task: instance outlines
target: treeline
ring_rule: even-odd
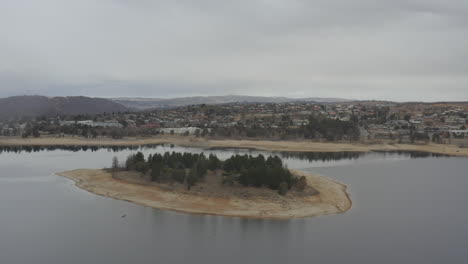
[[[356,141],[360,139],[360,132],[357,117],[355,116],[349,121],[345,121],[316,116],[311,116],[308,120],[307,124],[302,124],[298,126],[293,126],[292,121],[287,118],[273,127],[274,126],[261,126],[254,124],[248,126],[241,124],[230,127],[213,127],[209,135],[213,137],[231,137],[236,138],[255,137],[277,139],[287,140],[288,139],[308,139],[334,141],[341,140],[352,141]]]
[[[308,125],[302,125],[298,130],[305,138],[316,139],[320,139],[324,138],[329,141],[344,140],[350,140],[354,141],[359,140],[360,132],[356,116],[349,121],[342,121],[337,119],[321,118],[310,116]]]
[[[223,168],[229,174],[234,175],[238,175],[237,179],[239,183],[245,186],[251,186],[260,187],[264,186],[279,191],[280,194],[284,194],[297,182],[297,178],[293,176],[289,170],[284,166],[281,159],[277,156],[269,156],[266,160],[263,155],[259,155],[256,157],[249,155],[235,155],[225,161]]]
[[[142,152],[138,152],[127,157],[125,164],[125,170],[135,170],[145,174],[149,172],[152,181],[161,182],[174,181],[186,184],[189,190],[196,182],[205,177],[209,169],[212,171],[222,168],[222,163],[215,155],[211,154],[207,157],[202,153],[200,154],[173,152],[167,152],[163,154],[157,153],[153,155],[149,155],[146,160]]]
[[[297,179],[283,164],[282,160],[277,156],[270,156],[266,158],[262,155],[255,156],[247,155],[234,155],[224,161],[219,160],[217,156],[213,154],[207,156],[203,153],[199,154],[174,152],[167,152],[163,154],[159,154],[149,155],[146,159],[143,153],[139,152],[127,157],[124,166],[124,170],[131,170],[140,172],[149,176],[151,181],[160,182],[178,182],[186,185],[188,189],[204,178],[209,171],[223,170],[223,184],[230,184],[238,183],[245,186],[266,187],[276,190],[281,194],[286,194],[287,191],[295,185],[299,185],[299,189],[303,189],[305,185],[305,178]],[[112,166],[114,170],[121,167],[115,157]]]

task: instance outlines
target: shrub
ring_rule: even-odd
[[[281,182],[278,189],[278,193],[281,195],[285,195],[287,193],[288,189],[288,184],[285,182]]]
[[[158,162],[153,162],[151,168],[151,179],[152,181],[156,181],[160,180],[161,177],[162,163]]]
[[[307,181],[305,176],[301,176],[297,181],[295,185],[298,190],[300,191],[304,191],[304,190],[307,185]]]
[[[185,180],[186,174],[185,169],[173,169],[172,172],[171,178],[175,181],[180,182],[178,183],[183,183]]]
[[[146,173],[149,169],[149,167],[147,163],[143,161],[144,162],[138,162],[134,164],[134,170],[135,170],[142,173]]]

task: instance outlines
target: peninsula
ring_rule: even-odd
[[[223,162],[213,155],[207,157],[203,154],[177,153],[152,154],[146,159],[141,152],[128,157],[123,167],[114,157],[112,169],[87,170],[83,169],[58,173],[58,175],[66,177],[74,181],[77,186],[92,193],[155,208],[191,213],[256,218],[283,219],[306,217],[345,212],[351,208],[351,201],[346,191],[346,186],[325,177],[287,169],[278,156],[271,156],[266,158],[261,155],[255,157],[248,155],[235,155]]]

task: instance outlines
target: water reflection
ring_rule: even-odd
[[[395,154],[403,156],[408,156],[411,158],[421,158],[440,157],[451,157],[451,155],[437,153],[418,151],[404,151],[400,150],[384,151],[379,151],[377,150],[373,152],[382,153],[385,155],[388,154]]]
[[[283,158],[287,158],[289,159],[293,158],[302,160],[311,161],[333,161],[346,159],[351,160],[357,159],[367,154],[363,152],[280,152],[280,156]]]
[[[135,151],[139,150],[156,148],[158,146],[164,146],[164,144],[153,144],[151,145],[147,145],[125,146],[126,145],[118,146],[107,146],[85,145],[79,146],[75,145],[53,146],[0,146],[0,153],[5,152],[9,153],[10,152],[17,153],[26,152],[30,153],[32,152],[51,151],[60,150],[76,152],[83,151],[88,151],[94,152],[102,149],[106,149],[109,151],[117,152],[125,150],[135,150]]]
[[[315,161],[327,161],[350,160],[356,160],[370,154],[367,152],[356,152],[346,151],[344,152],[280,152],[281,157],[290,159],[291,158],[302,160],[305,160],[310,162]],[[416,151],[371,151],[373,152],[381,154],[384,156],[388,155],[393,156],[401,156],[411,158],[418,158],[441,157],[449,157],[449,155],[428,152]]]
[[[140,145],[130,146],[124,145],[118,146],[107,146],[85,145],[79,146],[75,145],[55,146],[0,146],[0,154],[4,152],[8,153],[12,152],[13,153],[51,151],[59,150],[75,152],[84,151],[88,151],[95,152],[102,149],[113,152],[119,152],[124,150],[141,151],[146,151],[155,149],[159,146],[165,147],[168,145],[170,150],[181,147],[174,146],[174,144],[146,144],[148,145]],[[325,161],[352,160],[358,159],[368,154],[368,152],[342,151],[336,152],[272,152],[275,154],[287,159],[296,159],[308,161]],[[371,151],[385,155],[387,154],[405,156],[411,158],[446,157],[449,157],[450,155],[418,151],[403,151],[399,150],[391,151],[378,151]],[[238,149],[216,147],[207,149],[206,150],[213,153],[227,151],[234,153],[263,153],[263,151],[258,151],[254,149],[246,148]]]

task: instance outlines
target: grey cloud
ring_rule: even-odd
[[[268,0],[222,1],[209,0],[193,1],[106,0],[102,1],[82,0],[0,1],[0,97],[16,93],[71,94],[79,93],[95,96],[142,96],[165,97],[195,95],[224,94],[280,95],[297,97],[320,96],[366,99],[377,98],[399,100],[434,100],[442,96],[444,100],[468,100],[468,1],[405,0],[383,1],[367,0],[345,1]]]

